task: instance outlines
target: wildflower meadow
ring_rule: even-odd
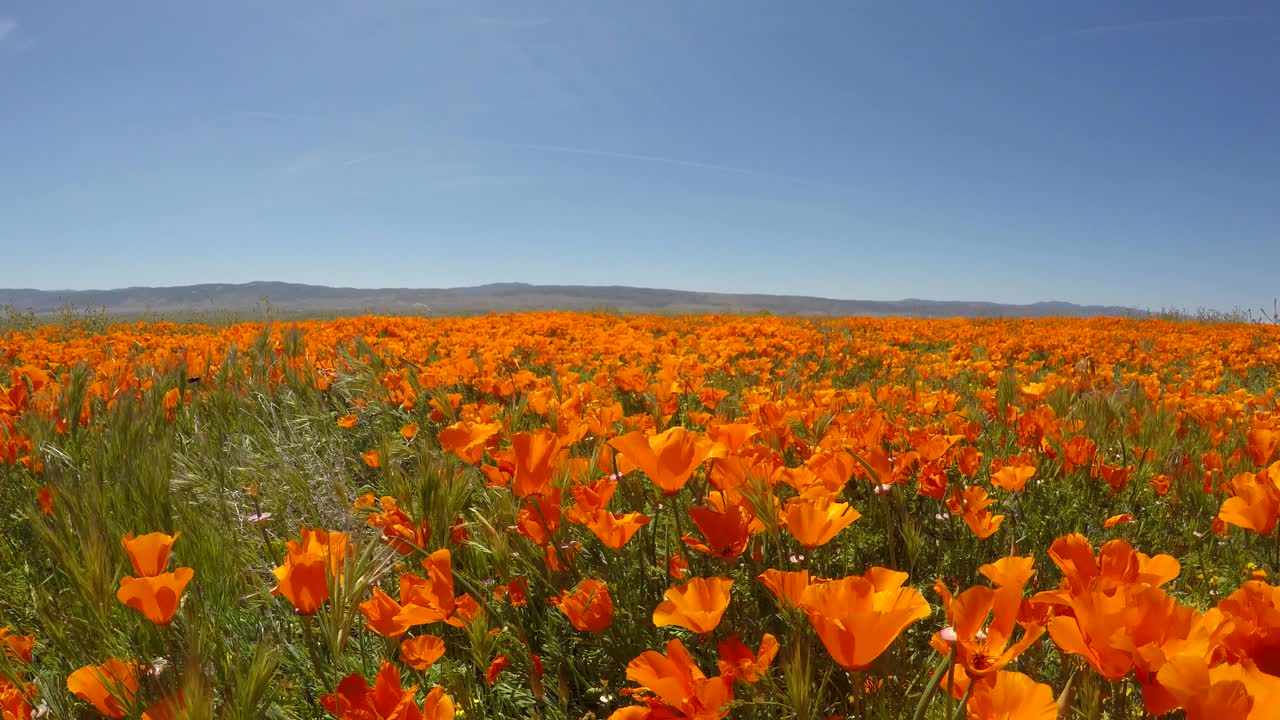
[[[928,320],[783,318],[762,316],[633,317],[584,311],[447,318],[378,317],[223,324],[49,324],[0,334],[0,718],[452,720],[661,720],[882,718],[1000,720],[1276,717],[1280,689],[1280,326],[1143,319]]]

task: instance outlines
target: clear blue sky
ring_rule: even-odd
[[[1024,302],[1050,299],[1143,306],[1268,306],[1280,288],[1280,6],[1273,2],[994,2],[534,1],[507,4],[392,0],[0,0],[0,287],[91,288],[265,279],[357,286],[456,286],[498,281],[626,285],[876,299],[914,297]]]

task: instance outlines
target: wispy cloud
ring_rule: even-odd
[[[658,164],[754,177],[764,179],[831,188],[846,189],[839,184],[808,178],[775,173],[755,169],[666,156],[635,153],[580,147],[545,144],[490,142],[477,141],[483,144],[544,152],[557,153]]]
[[[371,151],[363,151],[349,143],[338,143],[309,148],[296,153],[285,163],[275,170],[275,178],[282,180],[296,180],[322,174],[342,173],[352,168],[374,162],[387,156],[387,152]]]
[[[428,183],[429,187],[441,190],[486,187],[501,187],[534,183],[540,180],[542,176],[532,175],[504,174],[480,174],[478,175],[464,175],[439,179]]]
[[[1278,20],[1280,16],[1258,15],[1203,15],[1182,17],[1165,18],[1125,23],[1102,25],[1066,30],[1054,35],[1058,37],[1071,36],[1085,36],[1135,32],[1173,28],[1186,26],[1228,24]]]
[[[340,167],[350,167],[367,163],[382,157],[385,153],[374,152],[370,152],[342,160],[337,163]]]
[[[453,21],[463,24],[482,26],[514,28],[522,28],[542,26],[550,23],[550,19],[545,17],[522,17],[478,15],[462,15],[453,17]]]
[[[0,43],[4,42],[17,31],[18,25],[16,18],[7,16],[0,16]]]
[[[262,109],[227,107],[217,107],[216,111],[223,114],[280,122],[307,122],[322,119],[317,116],[293,113],[288,113]]]

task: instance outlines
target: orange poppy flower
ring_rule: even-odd
[[[944,435],[930,435],[926,437],[913,438],[912,444],[922,463],[930,463],[945,456],[957,442],[965,438],[961,434]]]
[[[429,577],[424,579],[410,573],[403,574],[400,579],[401,613],[396,618],[396,622],[412,625],[432,623],[452,618],[457,608],[451,562],[451,552],[447,549],[440,549],[430,554],[422,563]]]
[[[511,437],[512,448],[515,471],[511,486],[512,490],[517,497],[524,498],[537,495],[544,495],[551,491],[551,476],[560,448],[559,438],[550,430],[543,428],[531,433],[519,433]]]
[[[614,606],[607,585],[603,581],[595,579],[585,579],[578,583],[572,591],[563,591],[559,597],[551,600],[561,612],[567,616],[573,626],[580,631],[597,632],[605,629],[610,625],[614,612]]]
[[[807,614],[824,645],[838,664],[851,671],[863,670],[870,665],[907,626],[930,615],[929,605],[917,590],[902,587],[909,576],[905,573],[874,567],[862,575],[810,585],[802,593],[800,606]]]
[[[337,425],[344,429],[351,429],[358,423],[358,416],[354,414],[347,414],[337,419]]]
[[[689,511],[690,518],[706,540],[702,542],[689,535],[682,536],[683,541],[693,549],[712,556],[726,563],[732,563],[738,559],[746,549],[750,536],[750,528],[752,517],[749,509],[741,503],[726,505],[722,513],[708,506],[693,507]]]
[[[1100,462],[1093,467],[1094,477],[1100,477],[1112,487],[1112,495],[1117,494],[1125,489],[1134,470],[1134,466],[1124,465],[1115,466]]]
[[[1252,531],[1264,536],[1272,534],[1280,516],[1280,460],[1259,473],[1240,473],[1231,480],[1231,486],[1234,496],[1223,501],[1218,517],[1223,522]]]
[[[751,423],[726,423],[711,425],[707,430],[710,439],[723,447],[726,452],[731,454],[737,452],[746,446],[748,440],[760,433],[760,429]]]
[[[1239,718],[1243,720],[1261,720],[1275,716],[1275,703],[1280,700],[1280,680],[1260,672],[1250,665],[1220,665],[1210,668],[1204,658],[1191,655],[1183,655],[1171,659],[1158,672],[1158,681],[1172,695],[1177,706],[1184,708],[1187,720],[1216,720],[1220,718]]]
[[[1057,720],[1059,711],[1051,686],[1039,683],[1022,673],[1000,670],[991,681],[975,685],[967,706],[967,719],[972,720]],[[964,671],[957,668],[958,674]]]
[[[498,655],[492,661],[486,672],[486,683],[493,686],[502,672],[509,665],[509,658],[505,655]]]
[[[178,388],[170,388],[164,395],[162,399],[162,404],[165,410],[165,416],[167,421],[174,421],[176,414],[176,410],[182,397]]]
[[[527,594],[528,582],[527,578],[522,576],[515,578],[509,583],[508,590],[509,599],[512,606],[518,608],[527,606],[528,602]]]
[[[350,552],[347,534],[319,529],[302,528],[300,541],[290,540],[284,563],[273,571],[278,583],[271,593],[283,595],[301,615],[312,615],[328,599],[330,592],[330,582],[340,582],[345,561]]]
[[[1173,557],[1163,554],[1151,556],[1135,551],[1129,543],[1123,540],[1113,540],[1103,544],[1096,556],[1093,547],[1086,537],[1077,532],[1057,539],[1050,545],[1049,556],[1062,572],[1072,593],[1086,592],[1099,578],[1110,585],[1126,583],[1161,586],[1178,576],[1181,564]],[[1036,597],[1045,598],[1062,595],[1056,591],[1045,591]]]
[[[1144,707],[1149,715],[1156,716],[1163,715],[1178,707],[1178,701],[1171,691],[1160,682],[1158,672],[1171,659],[1182,656],[1219,659],[1224,655],[1221,645],[1225,634],[1232,630],[1233,624],[1225,621],[1225,616],[1213,610],[1203,614],[1193,608],[1181,605],[1157,588],[1145,588],[1131,604],[1134,614],[1143,613],[1142,617],[1128,623],[1126,643],[1130,643],[1135,679],[1141,684]]]
[[[1208,621],[1192,608],[1180,605],[1159,587],[1136,582],[1117,584],[1112,578],[1102,577],[1092,587],[1080,592],[1073,592],[1063,604],[1071,609],[1071,614],[1058,614],[1048,623],[1049,634],[1061,652],[1079,655],[1100,675],[1113,680],[1120,679],[1133,670],[1144,687],[1144,703],[1152,714],[1162,714],[1173,707],[1164,704],[1163,689],[1151,682],[1168,657],[1184,653],[1207,655],[1214,646],[1217,620]]]
[[[1007,557],[980,567],[980,572],[996,585],[995,589],[982,586],[971,587],[953,598],[944,588],[939,588],[954,640],[948,641],[941,632],[935,634],[930,643],[941,652],[947,652],[952,641],[955,646],[955,659],[971,677],[982,678],[1000,671],[1044,634],[1045,628],[1039,625],[1024,626],[1020,640],[1010,646],[1023,602],[1023,589],[1034,573],[1034,557]]]
[[[454,613],[444,619],[445,623],[458,628],[463,628],[483,614],[483,609],[475,598],[467,592],[456,597]]]
[[[472,465],[479,464],[488,442],[501,431],[501,425],[497,423],[487,424],[461,421],[441,430],[437,435],[437,440],[445,451],[452,452],[464,461]]]
[[[441,686],[435,686],[425,695],[421,713],[422,720],[454,720],[458,712],[452,699]]]
[[[943,500],[951,484],[944,468],[936,461],[921,468],[917,478],[917,493],[922,496],[931,498],[938,501]]]
[[[664,595],[664,599],[656,608],[653,614],[653,623],[659,627],[678,625],[698,633],[708,633],[715,629],[728,606],[730,599],[730,591],[734,581],[726,577],[701,578],[697,576],[686,583],[670,587]]]
[[[85,666],[78,669],[68,676],[66,686],[71,693],[92,704],[99,713],[111,718],[126,718],[126,707],[131,704],[138,687],[138,667],[136,663],[113,658],[98,666]]]
[[[834,495],[839,493],[857,470],[858,463],[849,452],[835,452],[833,453],[815,454],[806,461],[804,469],[811,471],[816,479],[827,493]],[[803,493],[805,489],[797,487],[798,492]]]
[[[590,515],[584,523],[586,528],[590,531],[607,546],[614,550],[619,550],[626,545],[638,530],[650,522],[650,518],[638,512],[633,512],[622,514],[615,514],[607,510],[598,510]]]
[[[182,692],[178,692],[153,703],[146,708],[142,714],[142,720],[186,720],[190,717],[188,705]]]
[[[773,635],[764,633],[758,652],[752,652],[736,635],[716,645],[720,658],[718,665],[721,676],[742,681],[751,684],[756,683],[772,663],[779,649],[779,644]]]
[[[640,718],[664,719],[687,718],[691,720],[716,720],[725,716],[728,704],[733,701],[733,687],[731,678],[720,676],[708,678],[697,666],[680,640],[675,638],[666,645],[666,655],[653,651],[646,651],[627,665],[626,678],[640,685],[660,704],[656,708],[637,706],[620,710],[610,717],[614,720],[636,720]]]
[[[865,449],[862,454],[855,457],[861,461],[859,470],[874,486],[893,485],[897,480],[894,461],[879,443]]]
[[[1036,467],[1029,465],[1010,465],[1001,468],[992,474],[991,479],[992,484],[1010,492],[1022,492],[1027,482],[1036,472]]]
[[[980,467],[983,455],[977,448],[971,446],[967,446],[961,449],[957,465],[962,474],[967,477],[973,477]]]
[[[1134,518],[1131,513],[1122,513],[1108,517],[1104,522],[1104,529],[1110,529],[1121,524],[1125,524],[1133,522]]]
[[[635,431],[608,441],[610,445],[621,453],[630,464],[638,468],[658,487],[667,495],[674,495],[682,489],[696,469],[710,454],[710,444],[703,443],[697,434],[677,426],[659,434],[646,436],[642,431]]]
[[[681,580],[685,578],[689,575],[689,566],[686,557],[682,554],[677,553],[670,556],[667,560],[667,573],[672,579]]]
[[[52,488],[46,486],[37,489],[37,500],[41,508],[43,515],[50,516],[54,510],[54,499],[57,491]]]
[[[756,578],[773,593],[781,605],[799,608],[804,591],[810,586],[810,576],[808,570],[794,571],[782,571],[770,568]]]
[[[549,492],[533,495],[526,498],[517,516],[516,525],[518,531],[539,546],[548,544],[561,526],[561,492],[559,488],[552,488],[548,486]]]
[[[427,543],[430,535],[430,526],[426,520],[415,523],[411,517],[399,507],[398,503],[393,497],[385,496],[379,501],[381,512],[371,512],[366,521],[368,525],[382,528],[383,538],[400,554],[409,554],[420,549]]]
[[[135,573],[140,576],[147,577],[155,576],[165,572],[171,548],[180,535],[180,531],[171,536],[162,532],[154,532],[137,537],[131,533],[126,533],[121,542],[129,558]]]
[[[742,490],[755,484],[773,485],[780,479],[798,488],[822,481],[808,467],[792,468],[781,468],[779,459],[768,449],[758,446],[747,446],[737,453],[719,457],[713,455],[708,474],[708,481],[711,486],[735,497],[741,494]]]
[[[1221,652],[1232,662],[1252,662],[1264,673],[1280,677],[1280,632],[1276,632],[1280,624],[1280,587],[1270,585],[1263,581],[1252,580],[1244,582],[1239,589],[1220,600],[1216,607],[1205,614],[1223,618],[1223,626],[1227,631],[1221,638]]]
[[[421,635],[402,641],[400,648],[400,659],[414,669],[420,671],[425,670],[437,661],[444,653],[446,648],[442,639],[433,635]]]
[[[570,522],[580,525],[585,525],[590,517],[596,512],[607,507],[617,487],[617,480],[612,477],[605,477],[589,483],[579,483],[570,488],[570,493],[575,502],[567,510],[567,516]]]
[[[406,688],[402,686],[399,670],[390,662],[382,661],[373,687],[360,674],[351,674],[340,681],[334,693],[323,695],[320,700],[325,709],[341,720],[421,720],[421,713],[414,703],[417,685]]]
[[[19,635],[12,633],[9,626],[0,627],[0,644],[3,644],[5,654],[9,657],[17,660],[21,663],[26,664],[32,661],[34,647],[36,639],[35,635]]]
[[[971,486],[961,490],[956,490],[948,501],[949,508],[953,513],[961,515],[962,519],[978,539],[987,539],[996,532],[1002,524],[1005,516],[992,514],[988,509],[994,502],[985,489],[979,486]]]
[[[385,637],[395,638],[403,635],[410,629],[411,625],[403,621],[400,616],[403,611],[403,606],[379,588],[374,587],[370,598],[359,604],[359,608],[366,620],[366,627],[376,633]]]
[[[381,460],[379,452],[377,449],[372,449],[362,453],[363,462],[369,467],[373,469],[379,469],[381,466]]]
[[[173,572],[160,574],[155,576],[136,578],[128,575],[121,579],[117,599],[124,604],[140,612],[153,623],[166,626],[172,619],[177,610],[186,586],[194,576],[194,569],[181,566]]]
[[[1280,433],[1273,429],[1262,427],[1255,427],[1246,434],[1246,450],[1255,467],[1263,467],[1269,463],[1280,445]]]
[[[807,496],[801,495],[788,501],[784,510],[784,521],[787,528],[800,544],[806,548],[811,549],[824,545],[842,530],[860,517],[860,513],[845,503],[835,502],[829,495]]]
[[[415,422],[403,426],[399,431],[401,436],[407,441],[413,440],[416,436],[419,430],[419,425]]]
[[[15,685],[6,680],[0,680],[0,716],[6,719],[25,720],[33,716],[34,709],[31,705],[36,701],[37,689],[33,683],[27,683]]]

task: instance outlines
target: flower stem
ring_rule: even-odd
[[[923,720],[930,701],[935,693],[938,687],[944,672],[949,665],[953,666],[954,652],[954,647],[951,652],[944,656],[935,668],[917,704],[911,720]]]

